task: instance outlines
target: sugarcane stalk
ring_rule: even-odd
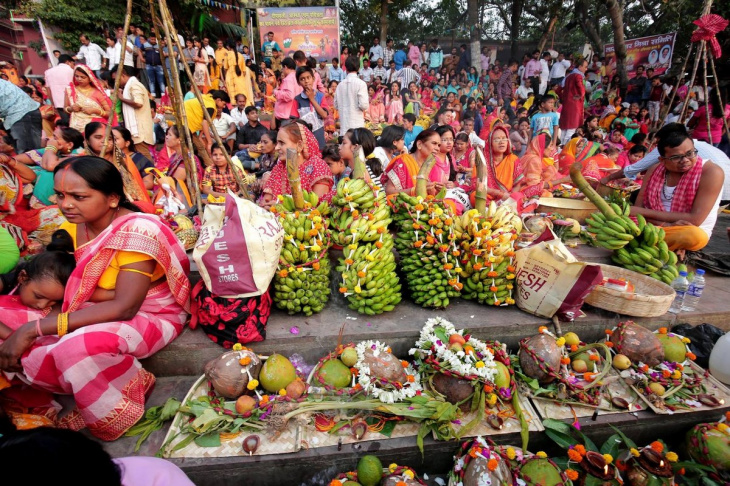
[[[286,151],[286,161],[287,175],[295,208],[298,210],[304,210],[304,198],[301,184],[298,159],[298,155],[297,150],[289,147]]]
[[[112,123],[114,117],[116,105],[118,98],[118,91],[120,87],[120,81],[123,70],[126,51],[126,39],[131,21],[132,9],[132,0],[127,0],[127,5],[124,26],[124,34],[125,38],[121,40],[122,44],[119,63],[117,69],[114,87],[111,94],[111,100],[110,111],[108,117],[102,146],[100,154],[101,159],[105,157],[107,144],[111,135]]]
[[[366,164],[364,159],[364,155],[362,147],[359,147],[356,152],[353,163],[353,170],[351,176],[352,179],[364,179],[367,172],[366,168]]]
[[[475,200],[475,208],[481,215],[485,215],[486,213],[487,190],[488,186],[487,182],[486,161],[484,154],[481,147],[475,147],[476,153],[477,182]]]
[[[232,172],[239,187],[239,191],[245,198],[250,199],[250,196],[245,187],[244,181],[239,172],[238,168],[233,162],[228,152],[225,148],[226,146],[214,128],[213,121],[210,115],[205,108],[202,94],[196,84],[192,81],[191,85],[196,98],[201,105],[204,118],[208,123],[211,128],[210,131],[216,142],[221,148],[228,165]],[[172,35],[177,39],[177,32],[174,26],[174,22],[167,6],[166,0],[159,0],[161,14],[165,19],[170,27]],[[188,78],[193,80],[193,76],[186,62],[182,63]],[[241,169],[245,173],[245,169]]]
[[[430,173],[436,161],[435,157],[432,153],[423,163],[421,167],[417,176],[416,187],[416,195],[425,198],[427,195],[427,187]]]
[[[188,187],[192,188],[192,194],[195,200],[199,216],[203,214],[202,202],[197,165],[194,158],[192,138],[190,132],[187,128],[187,116],[183,101],[183,92],[179,76],[179,72],[177,64],[174,60],[170,63],[173,79],[167,79],[172,95],[171,100],[179,133],[183,134],[182,153],[183,161],[186,168],[186,176]],[[150,7],[152,14],[154,23],[161,23],[166,36],[168,40],[168,53],[173,53],[176,45],[179,53],[183,52],[176,35],[172,36],[170,27],[163,15],[162,23],[157,19],[154,6],[153,0],[150,0]],[[164,70],[166,78],[168,70]]]
[[[579,162],[575,162],[570,169],[570,177],[575,185],[590,201],[594,203],[604,216],[616,216],[615,212],[608,204],[590,185],[582,175],[582,164]]]

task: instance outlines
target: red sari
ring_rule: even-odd
[[[581,126],[584,121],[584,104],[585,96],[584,75],[575,68],[565,79],[561,97],[562,110],[560,115],[559,128],[563,130],[575,129]]]
[[[21,359],[25,381],[35,390],[35,396],[29,396],[37,408],[39,392],[45,392],[50,407],[51,394],[74,395],[76,408],[65,417],[57,421],[57,426],[77,430],[88,426],[91,433],[102,440],[116,440],[145,414],[145,397],[155,383],[155,376],[143,369],[139,361],[152,355],[167,345],[181,333],[189,313],[190,284],[188,279],[189,261],[174,233],[155,216],[134,213],[119,218],[92,241],[75,249],[77,265],[66,286],[63,311],[70,313],[95,304],[88,302],[103,274],[118,251],[134,251],[151,257],[165,270],[166,278],[151,287],[137,315],[132,320],[101,323],[82,327],[60,338],[54,335],[39,337]],[[0,311],[4,315],[17,316],[7,324],[14,328],[39,316],[27,314],[31,311],[10,307],[2,301]]]

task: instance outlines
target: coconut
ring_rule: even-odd
[[[470,460],[465,470],[462,482],[463,486],[479,486],[485,484],[499,485],[506,484],[512,484],[512,474],[506,461],[498,457],[498,467],[493,471],[488,470],[488,460],[481,455],[477,455],[476,457]]]
[[[543,384],[552,382],[555,378],[542,369],[540,365],[540,358],[542,361],[542,365],[549,370],[557,371],[560,365],[561,353],[560,349],[557,345],[555,340],[552,336],[542,333],[522,340],[520,344],[520,349],[519,356],[520,364],[525,375],[536,379]]]
[[[716,467],[719,471],[726,471],[730,470],[730,432],[725,424],[711,423],[699,424],[689,431],[687,435],[687,450],[691,457],[702,464]]]
[[[464,411],[468,412],[471,408],[471,403],[468,399],[474,392],[474,387],[471,382],[454,376],[450,376],[440,373],[435,373],[432,379],[433,388],[439,393],[444,396],[449,403],[455,404],[463,402],[459,408]]]
[[[625,354],[633,363],[643,362],[651,367],[655,366],[664,361],[664,351],[661,343],[655,334],[649,330],[631,321],[628,321],[620,325],[611,337],[611,342],[613,343],[617,353]]]
[[[241,351],[229,351],[205,364],[204,370],[205,376],[210,382],[216,394],[229,399],[236,399],[247,391],[247,386],[249,382],[249,375],[254,379],[258,379],[259,373],[262,366],[261,361],[255,353],[249,350]],[[251,360],[246,366],[240,363],[245,357]]]
[[[402,384],[407,382],[407,376],[400,360],[391,353],[385,352],[379,352],[376,357],[374,349],[368,348],[363,351],[363,362],[370,370],[370,375],[373,380],[386,380],[392,383],[397,382]]]
[[[686,345],[683,343],[681,338],[675,335],[659,334],[658,337],[664,352],[664,356],[666,361],[683,363],[685,361],[687,352]]]
[[[563,485],[564,481],[560,471],[554,463],[545,458],[532,457],[524,462],[520,469],[519,475],[524,482],[529,486],[554,486]]]

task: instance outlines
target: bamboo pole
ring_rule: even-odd
[[[714,79],[715,79],[715,88],[717,92],[720,104],[724,109],[724,106],[720,90],[720,86],[719,81],[715,67],[714,59],[714,55],[710,57],[710,63]],[[723,122],[728,139],[730,142],[730,127],[727,118],[723,117]]]
[[[203,96],[196,84],[192,81],[191,85],[196,98],[201,105],[202,111],[204,118],[211,127],[210,131],[217,144],[223,149],[222,151],[239,187],[239,192],[247,199],[251,198],[245,186],[244,180],[239,173],[238,168],[232,161],[230,156],[225,148],[226,146],[216,131],[213,127],[213,122],[211,117],[207,110],[203,101]],[[159,0],[160,12],[163,17],[166,21],[172,35],[177,39],[177,34],[171,14],[167,6],[166,0]],[[192,72],[186,62],[182,64],[188,77],[193,80]],[[243,168],[244,175],[248,175]]]
[[[183,161],[186,167],[186,176],[188,184],[193,190],[193,195],[198,210],[198,214],[202,217],[203,212],[202,203],[202,199],[199,182],[200,180],[193,152],[193,145],[190,132],[187,128],[187,116],[183,101],[183,92],[181,87],[178,67],[176,62],[171,62],[170,65],[173,79],[168,79],[168,85],[172,94],[172,101],[178,131],[184,140],[182,153]],[[167,38],[168,48],[168,53],[173,53],[176,45],[181,56],[182,56],[182,46],[179,45],[179,39],[171,35],[170,27],[163,17],[161,24]],[[150,0],[150,8],[152,12],[154,22],[158,22],[155,11],[153,0]],[[167,76],[166,69],[164,74]]]
[[[707,79],[707,69],[708,65],[707,60],[707,52],[708,50],[705,42],[703,53],[702,52],[704,70],[703,73],[703,83],[705,103],[705,109],[708,135],[709,143],[712,144],[713,143],[711,131],[711,121],[710,106],[709,93]]]
[[[287,174],[295,209],[300,210],[304,209],[304,200],[299,170],[298,155],[297,150],[289,147],[286,151],[286,162]]]
[[[673,103],[677,93],[678,89],[685,78],[685,73],[691,54],[694,45],[691,43],[687,54],[684,61],[680,75],[675,85],[670,98],[669,105],[668,104],[669,109],[665,112],[664,116],[659,120],[657,128],[658,128],[664,125],[664,122],[667,116],[672,110]]]
[[[105,157],[106,149],[108,141],[111,135],[112,123],[114,117],[118,95],[117,95],[120,85],[120,79],[123,71],[127,37],[131,21],[132,7],[132,0],[127,0],[127,8],[126,12],[123,32],[124,38],[120,40],[121,44],[119,65],[118,63],[114,87],[111,94],[111,104],[106,127],[102,146],[100,154],[101,159]]]
[[[699,46],[697,52],[693,66],[693,70],[690,78],[689,89],[691,90],[694,85],[699,64],[701,58],[701,54],[704,47],[704,41],[701,41]],[[680,115],[679,122],[681,123],[683,120],[689,105],[690,92],[688,92],[687,97],[684,102]]]

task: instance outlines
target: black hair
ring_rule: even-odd
[[[527,122],[529,125],[530,121],[529,118],[525,117],[522,117],[517,120],[518,125],[524,122]]]
[[[150,102],[150,106],[151,110],[152,110],[156,111],[157,107],[157,103],[154,99],[150,99],[149,102]]]
[[[70,55],[66,54],[61,54],[58,59],[58,62],[61,63],[73,62],[73,58]]]
[[[621,133],[622,134],[624,133],[626,128],[625,124],[618,122],[613,126],[613,130]]]
[[[410,113],[407,113],[403,115],[403,119],[406,120],[408,120],[410,123],[415,124],[417,119],[416,118],[414,114]]]
[[[647,139],[647,135],[643,133],[637,133],[632,136],[630,142],[637,145],[643,145]]]
[[[237,76],[241,76],[242,72],[239,66],[238,57],[239,59],[239,53],[237,49],[236,50],[236,45],[234,41],[231,39],[229,39],[226,45],[228,47],[234,51],[235,55],[235,68],[234,68]]]
[[[328,84],[328,88],[332,86],[332,83],[336,83],[338,84],[340,83],[336,80],[330,80]]]
[[[375,138],[370,130],[361,127],[359,128],[349,129],[345,134],[353,145],[360,145],[363,150],[363,155],[366,157],[365,162],[375,176],[380,176],[383,171],[383,167],[382,163],[378,158],[374,157],[367,158],[372,154],[375,148],[376,144]]]
[[[385,148],[391,150],[395,149],[394,144],[396,141],[404,139],[405,135],[405,129],[401,126],[394,125],[390,125],[385,127],[380,135],[377,140],[377,146]]]
[[[226,152],[225,148],[216,142],[214,142],[211,147],[210,152],[211,156],[214,151],[214,150],[218,149],[225,153]]]
[[[28,96],[32,96],[34,93],[35,95],[37,91],[34,87],[28,86],[27,85],[20,88],[23,92],[25,92]]]
[[[660,155],[664,156],[667,148],[673,148],[677,147],[682,144],[685,140],[690,139],[689,135],[685,130],[684,132],[678,131],[672,131],[665,135],[660,138],[657,147]]]
[[[302,61],[306,62],[307,58],[306,54],[302,50],[298,50],[294,52],[293,58],[295,62],[302,62]]]
[[[131,132],[127,129],[120,126],[116,126],[111,129],[120,134],[124,140],[124,141],[129,143],[129,149],[131,152],[135,152],[135,146]]]
[[[209,93],[214,100],[219,99],[225,102],[226,103],[230,103],[230,98],[226,92],[225,91],[217,90],[213,90],[209,91]]]
[[[275,130],[267,130],[260,135],[263,136],[261,137],[266,136],[275,144],[277,139],[277,134],[279,133]]]
[[[114,195],[119,196],[119,206],[134,212],[141,212],[137,206],[127,199],[124,189],[123,179],[118,169],[111,162],[96,156],[82,156],[64,159],[54,170],[54,175],[67,168],[71,170],[85,180],[88,186],[92,189],[100,192],[107,196]],[[86,131],[88,132],[89,126],[98,123],[99,126],[104,126],[100,123],[96,122],[87,123]]]
[[[258,108],[254,106],[249,106],[245,108],[244,112],[245,116],[254,111],[258,111]]]
[[[447,158],[449,165],[450,170],[449,171],[449,181],[454,181],[456,178],[456,171],[453,162],[451,153],[447,153]],[[452,126],[446,125],[441,125],[434,130],[440,136],[448,132],[452,134],[455,138],[455,131]]]
[[[556,99],[551,95],[546,95],[548,94],[541,96],[539,103],[541,105],[546,102],[550,101],[554,101]]]
[[[322,159],[328,158],[334,161],[338,162],[342,160],[341,156],[339,152],[339,145],[335,144],[327,144],[322,150]]]
[[[678,132],[683,133],[688,136],[688,134],[686,126],[680,123],[675,122],[667,124],[657,131],[655,135],[657,139],[661,139],[666,137],[670,134],[674,132]]]
[[[180,138],[180,134],[177,125],[173,124],[168,129],[169,132],[171,130],[177,138]]]
[[[628,153],[631,155],[634,154],[643,153],[647,153],[648,149],[645,145],[637,144],[632,147],[631,148]]]
[[[136,74],[136,69],[132,66],[130,66],[124,65],[122,69],[124,74],[125,74],[130,77],[135,76]],[[116,70],[111,71],[113,72],[112,76],[115,76],[116,72]]]
[[[287,57],[282,60],[282,66],[287,68],[291,70],[296,70],[296,62],[291,58]]]
[[[348,73],[353,72],[357,72],[359,68],[359,62],[355,56],[348,56],[345,62],[345,66],[346,70]]]
[[[22,471],[35,469],[33,482],[46,483],[73,484],[77,486],[94,486],[102,484],[106,486],[121,486],[121,472],[118,466],[100,443],[77,431],[47,427],[34,428],[36,429],[11,432],[0,438],[0,468],[7,471],[13,470]],[[43,457],[44,468],[37,468],[39,457]],[[78,464],[83,459],[83,467]]]
[[[303,67],[298,67],[296,70],[296,74],[295,74],[297,82],[299,82],[300,76],[304,74],[305,73],[309,73],[314,79],[314,75],[313,71],[310,67],[306,66],[301,66]]]
[[[64,230],[59,230],[53,233],[51,245],[47,248],[55,248],[51,251],[45,251],[34,256],[28,260],[23,260],[9,273],[0,275],[0,281],[2,285],[2,293],[7,295],[18,283],[18,277],[23,270],[29,281],[49,279],[59,283],[65,287],[71,274],[77,265],[72,253],[74,249],[70,235]],[[65,236],[58,234],[62,232]]]
[[[469,140],[469,136],[464,132],[460,132],[455,135],[455,142],[457,141],[464,142],[468,142]]]
[[[428,139],[434,135],[439,135],[435,130],[427,129],[420,132],[412,144],[411,153],[415,153],[417,150],[417,144],[419,141],[422,142]]]
[[[724,112],[723,108],[721,104],[721,99],[719,90],[716,86],[709,94],[709,104],[712,109],[712,114],[711,112],[713,118],[724,118]]]

